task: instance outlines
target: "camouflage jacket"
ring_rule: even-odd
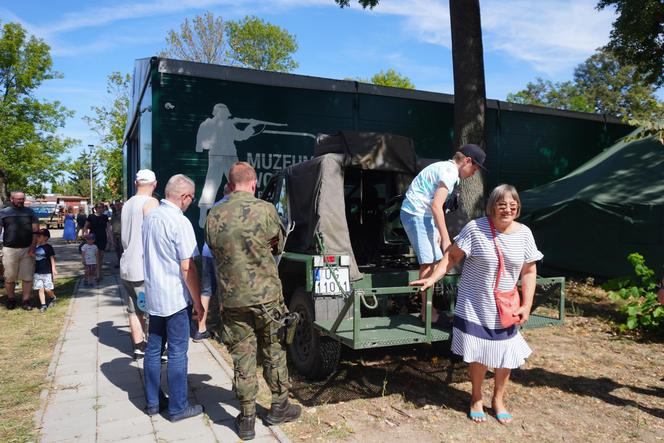
[[[223,306],[230,308],[257,305],[282,298],[282,289],[273,253],[281,253],[284,245],[284,230],[273,204],[257,199],[249,193],[240,191],[232,193],[227,201],[212,208],[207,217],[205,228],[205,239],[215,259],[217,280]]]

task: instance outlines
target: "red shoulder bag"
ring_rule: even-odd
[[[502,327],[505,328],[512,326],[520,321],[520,316],[515,313],[521,305],[520,295],[516,286],[511,290],[507,291],[498,291],[501,273],[505,273],[504,258],[501,250],[496,239],[496,235],[494,226],[492,220],[488,218],[490,228],[498,259],[499,266],[494,289],[494,295],[499,316]]]

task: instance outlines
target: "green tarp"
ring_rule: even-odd
[[[632,274],[632,270],[626,260],[628,253],[638,252],[645,256],[647,265],[661,274],[664,261],[664,147],[655,136],[628,142],[620,141],[566,176],[548,184],[527,190],[520,195],[522,200],[522,221],[532,228],[539,247],[545,255],[544,262],[545,267],[579,274],[606,277],[613,277]]]

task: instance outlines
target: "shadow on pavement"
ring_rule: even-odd
[[[126,393],[129,400],[136,408],[142,411],[144,410],[145,400],[143,385],[140,375],[139,369],[132,365],[133,359],[126,357],[120,357],[109,362],[101,363],[100,368],[103,375],[112,383]]]
[[[126,355],[133,358],[133,352],[130,335],[128,330],[128,326],[115,326],[113,321],[104,321],[98,323],[96,327],[91,329],[92,334],[96,336],[100,344],[103,345],[114,348]]]
[[[189,388],[195,395],[198,400],[205,408],[205,412],[212,421],[226,426],[235,431],[233,423],[234,416],[230,415],[221,405],[224,404],[236,403],[234,393],[229,389],[204,383],[212,378],[207,374],[190,374],[188,376]]]

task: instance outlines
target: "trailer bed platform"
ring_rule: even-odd
[[[432,325],[431,330],[431,340],[427,339],[425,328],[418,315],[409,314],[384,317],[369,317],[360,319],[360,336],[354,341],[353,319],[342,320],[335,334],[330,334],[334,320],[315,321],[315,327],[325,334],[354,349],[363,349],[440,341],[445,341],[451,339],[451,327],[442,329]]]

